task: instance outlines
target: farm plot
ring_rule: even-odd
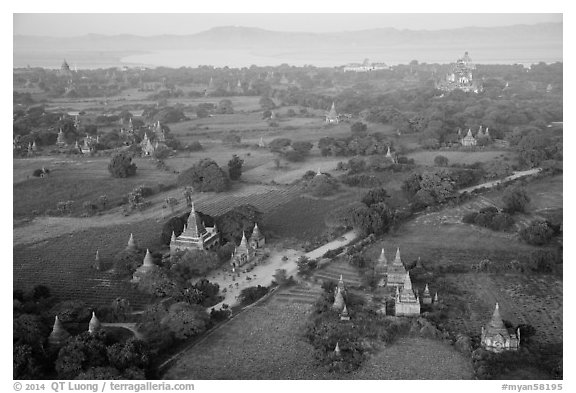
[[[482,274],[456,274],[447,276],[451,283],[466,293],[466,298],[469,305],[470,316],[464,316],[465,320],[454,322],[465,325],[468,334],[479,334],[481,329],[490,319],[497,301],[499,304],[502,317],[515,325],[522,324],[531,324],[536,330],[533,339],[542,345],[563,342],[563,300],[562,281],[555,277],[549,276],[524,275],[508,274],[504,275]]]
[[[137,186],[142,185],[154,187],[160,184],[169,185],[175,181],[175,175],[155,168],[154,163],[150,160],[138,159],[134,161],[138,167],[136,176],[125,179],[113,178],[108,171],[109,158],[95,158],[83,157],[74,159],[53,160],[49,162],[42,160],[35,162],[38,168],[45,166],[52,171],[47,178],[31,178],[15,183],[13,187],[14,207],[14,218],[30,216],[35,210],[39,215],[51,209],[55,210],[58,202],[73,200],[72,211],[76,215],[82,213],[82,202],[94,201],[101,195],[107,196],[109,206],[117,206],[125,196]],[[29,162],[33,160],[14,160],[14,167],[27,169],[34,165]],[[16,173],[22,173],[25,169],[19,169]]]
[[[284,291],[275,294],[268,300],[243,312],[185,352],[163,375],[163,379],[209,379],[224,380],[237,379],[244,380],[259,379],[263,380],[274,379],[465,379],[473,378],[469,360],[449,346],[440,342],[411,337],[401,338],[391,345],[385,347],[373,356],[358,370],[350,374],[332,374],[317,366],[314,357],[314,348],[306,342],[302,334],[311,309],[308,294],[303,297],[294,292]],[[275,299],[285,292],[288,301]]]
[[[148,298],[131,287],[127,281],[118,279],[109,272],[98,272],[91,267],[98,249],[101,260],[110,267],[114,255],[125,247],[130,234],[132,232],[139,246],[153,251],[159,249],[159,226],[153,219],[134,225],[121,225],[81,230],[37,243],[18,245],[13,248],[13,287],[25,290],[41,284],[50,287],[54,295],[61,299],[75,299],[82,300],[93,307],[107,305],[117,297],[126,297],[135,308],[140,308],[147,302]]]
[[[338,208],[345,205],[356,198],[353,194],[346,194],[341,198],[326,200],[328,199],[314,199],[301,196],[294,198],[286,203],[280,205],[264,217],[264,223],[268,231],[270,231],[274,238],[280,238],[285,239],[292,238],[304,241],[311,241],[324,233],[330,229],[326,223],[326,219],[330,217],[330,213],[334,212]]]
[[[478,162],[492,162],[501,160],[509,162],[515,159],[516,155],[514,152],[504,151],[439,151],[420,151],[411,153],[406,156],[413,159],[417,165],[434,166],[434,158],[440,155],[448,158],[450,164],[472,164]]]

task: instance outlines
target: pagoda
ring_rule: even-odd
[[[504,324],[500,312],[498,303],[496,303],[494,312],[490,321],[485,327],[482,327],[481,336],[481,346],[486,350],[497,353],[510,350],[518,350],[520,342],[520,331],[518,328],[516,333],[510,334]]]
[[[242,238],[239,246],[235,250],[232,256],[231,261],[231,265],[235,268],[243,265],[249,262],[254,258],[255,254],[255,250],[248,242],[245,235],[245,232],[243,232]]]
[[[132,233],[131,232],[127,245],[126,249],[129,250],[136,250],[137,248],[137,246]]]
[[[101,324],[97,317],[96,316],[94,311],[93,311],[91,319],[89,323],[88,331],[90,334],[94,334],[96,332],[101,329]]]
[[[257,223],[255,223],[254,228],[251,235],[249,240],[249,244],[253,249],[257,249],[263,247],[265,244],[265,238],[263,234],[260,231]]]
[[[147,249],[145,257],[141,266],[137,268],[133,275],[132,282],[136,283],[139,282],[143,275],[149,272],[155,268],[156,266],[153,261],[152,255],[151,254],[148,249]]]
[[[194,203],[192,203],[190,215],[189,216],[183,232],[178,236],[173,236],[170,243],[170,252],[173,253],[179,250],[210,250],[216,247],[220,242],[220,237],[215,223],[213,227],[205,227],[198,214],[195,210]]]
[[[378,279],[378,287],[382,287],[386,286],[386,280],[388,272],[388,263],[385,255],[385,251],[383,247],[382,249],[376,265],[374,269],[375,271],[375,275]]]
[[[337,288],[334,302],[332,306],[332,309],[338,312],[340,312],[344,309],[345,305],[343,296],[341,291],[340,288]]]
[[[345,321],[349,321],[350,319],[349,313],[348,312],[347,307],[344,303],[344,307],[341,313],[340,314],[340,320]]]
[[[476,138],[473,137],[472,134],[471,130],[469,128],[468,132],[464,138],[462,138],[461,142],[462,146],[468,147],[475,146],[476,146],[477,142]]]
[[[419,298],[415,295],[413,290],[410,276],[408,272],[405,275],[402,289],[399,291],[398,286],[396,291],[395,312],[395,316],[414,316],[420,314],[420,303]]]
[[[62,129],[60,128],[57,138],[56,145],[60,147],[66,146],[67,143],[66,142],[64,133]]]
[[[48,339],[49,344],[54,346],[59,347],[65,344],[66,340],[71,336],[63,327],[61,322],[57,316],[55,316],[55,320],[52,331],[49,336]]]
[[[330,110],[325,116],[325,123],[330,124],[338,124],[339,121],[337,113],[335,109],[335,103],[333,102]]]
[[[432,299],[428,286],[428,284],[426,284],[422,297],[422,304],[428,304],[426,305],[432,304]]]
[[[392,264],[388,265],[387,280],[387,286],[396,286],[400,287],[404,285],[405,277],[407,273],[405,268],[401,260],[399,247],[397,249],[396,255]]]

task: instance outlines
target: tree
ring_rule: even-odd
[[[443,167],[447,167],[449,162],[448,158],[444,157],[446,156],[439,155],[434,158],[434,164],[437,166]]]
[[[549,243],[552,239],[554,235],[554,231],[551,227],[547,221],[538,220],[533,222],[527,227],[523,229],[519,232],[520,237],[529,244],[536,245],[543,245]]]
[[[174,253],[171,257],[172,262],[171,271],[173,277],[178,277],[181,281],[186,281],[194,277],[205,275],[208,271],[212,270],[220,265],[220,261],[216,253],[210,251],[200,250],[185,250]]]
[[[361,136],[365,136],[367,132],[367,125],[361,122],[356,122],[351,125],[351,131],[352,135]]]
[[[149,349],[146,343],[140,340],[134,338],[130,338],[124,343],[115,343],[107,348],[107,355],[110,365],[121,371],[134,367],[146,370],[150,363],[150,356]]]
[[[525,212],[530,202],[530,198],[527,192],[524,188],[514,187],[508,187],[505,191],[502,198],[504,205],[504,210],[510,214],[513,214],[517,212]]]
[[[268,144],[268,145],[271,151],[274,152],[280,152],[287,148],[287,147],[291,145],[292,141],[290,139],[286,138],[277,138],[273,140]]]
[[[362,197],[361,202],[365,204],[365,205],[369,207],[377,203],[386,202],[387,199],[391,197],[388,195],[387,190],[382,187],[376,188],[370,190]]]
[[[219,102],[217,110],[217,113],[222,114],[233,114],[234,112],[233,108],[232,101],[228,99],[224,99]]]
[[[93,335],[87,332],[85,332],[72,338],[70,342],[60,349],[55,365],[56,370],[60,379],[73,379],[81,373],[91,367],[102,367],[107,365],[106,347],[102,340],[104,338],[99,334]]]
[[[229,176],[231,180],[236,180],[240,179],[242,172],[242,168],[244,161],[245,160],[240,159],[235,153],[232,158],[228,163],[228,170]]]
[[[268,288],[259,285],[256,287],[252,287],[244,288],[240,293],[238,300],[244,305],[250,304],[254,302],[262,297],[268,293]]]
[[[307,188],[311,194],[317,196],[322,197],[332,195],[338,190],[339,184],[336,179],[330,176],[323,174],[319,175],[315,175],[307,184]]]
[[[303,255],[297,259],[298,273],[299,274],[306,277],[310,275],[317,267],[317,261],[309,258],[309,257]]]
[[[189,304],[185,302],[180,302],[174,304],[170,307],[166,316],[162,319],[161,324],[171,331],[174,335],[176,339],[182,340],[203,333],[207,328],[210,318],[204,307]]]
[[[546,250],[536,250],[530,254],[529,258],[529,262],[531,269],[537,272],[544,273],[549,273],[553,272],[556,262],[556,257],[553,252]]]
[[[313,144],[307,141],[296,141],[291,144],[293,150],[299,153],[304,156],[309,154],[309,153],[313,146]]]
[[[200,160],[197,164],[182,172],[178,177],[177,182],[180,187],[192,186],[195,191],[203,192],[210,191],[221,192],[227,190],[230,185],[229,179],[226,173],[220,168],[216,162],[208,158]]]
[[[135,175],[137,167],[132,161],[131,157],[123,153],[120,153],[114,156],[113,156],[108,166],[108,169],[112,176],[118,178],[124,178]]]
[[[265,96],[263,96],[259,101],[260,106],[264,109],[267,110],[275,109],[276,105],[273,100],[269,97]]]
[[[262,224],[262,214],[258,209],[251,205],[241,205],[233,208],[221,216],[216,217],[216,223],[223,239],[229,242],[238,244],[243,232],[246,232],[247,237],[252,230],[255,223]]]

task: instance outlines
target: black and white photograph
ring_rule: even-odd
[[[459,392],[484,386],[486,391],[571,390],[563,384],[563,12],[440,12],[388,13],[384,7],[332,14],[329,5],[321,12],[141,12],[135,6],[121,12],[111,7],[107,13],[55,11],[13,12],[12,112],[13,120],[12,279],[13,391],[135,390],[219,391],[213,383],[236,381],[258,391],[272,391],[275,384],[249,385],[257,380],[370,381],[371,389],[403,389],[397,381],[421,381],[412,388],[427,389],[424,381],[459,380]],[[338,385],[337,391],[354,392],[354,385]]]

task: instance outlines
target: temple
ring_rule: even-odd
[[[147,249],[145,257],[143,261],[143,264],[139,267],[137,269],[133,274],[132,282],[135,283],[139,282],[143,275],[144,275],[150,271],[153,270],[156,265],[154,264],[152,256],[148,249]]]
[[[422,297],[422,304],[428,304],[426,305],[432,304],[432,299],[428,286],[428,284],[426,284]]]
[[[232,256],[231,260],[231,264],[233,268],[241,266],[249,262],[254,258],[255,254],[255,249],[249,244],[247,240],[244,231],[242,237],[239,247],[238,245],[235,250]]]
[[[330,124],[338,124],[339,121],[337,113],[335,109],[335,103],[333,102],[330,110],[325,116],[325,123]]]
[[[494,312],[491,321],[484,327],[482,327],[481,336],[481,346],[486,350],[497,353],[510,350],[518,350],[520,342],[520,333],[519,328],[515,334],[510,334],[504,324],[499,311],[499,305],[496,303]]]
[[[88,331],[90,334],[94,334],[96,332],[101,329],[101,324],[97,317],[96,316],[94,311],[93,311],[91,319],[89,323]]]
[[[387,279],[387,286],[395,286],[400,287],[404,285],[405,281],[405,277],[407,273],[405,268],[401,260],[399,247],[397,250],[396,255],[392,264],[388,266]]]
[[[331,308],[335,311],[340,312],[344,309],[345,305],[343,296],[341,290],[337,288],[334,302]]]
[[[256,249],[261,248],[265,245],[265,238],[263,234],[260,231],[256,222],[249,240],[249,244],[252,248]]]
[[[205,227],[202,222],[192,203],[191,211],[183,232],[177,237],[173,234],[170,244],[170,252],[173,253],[179,250],[211,250],[220,244],[220,236],[215,224],[213,227]]]
[[[132,233],[131,232],[127,245],[126,249],[129,250],[133,250],[137,249],[137,246]]]
[[[411,279],[409,273],[405,273],[403,288],[399,291],[398,286],[396,291],[395,308],[395,316],[413,316],[420,315],[420,302],[418,297],[414,293],[412,286]]]
[[[462,146],[469,147],[478,145],[477,144],[477,140],[472,134],[471,130],[469,128],[468,132],[465,137],[461,139],[461,142]]]
[[[451,64],[449,72],[445,76],[444,78],[436,83],[437,88],[444,91],[452,91],[458,89],[467,92],[471,92],[478,93],[482,91],[482,87],[478,83],[474,76],[476,69],[475,65],[467,52],[465,52],[464,56],[458,59],[455,63]]]
[[[388,263],[385,255],[385,251],[382,247],[381,253],[376,264],[375,269],[375,274],[378,280],[377,286],[382,287],[386,286],[386,280],[388,272]]]
[[[49,344],[58,347],[64,345],[66,341],[70,336],[70,335],[63,327],[61,322],[57,316],[55,316],[55,320],[52,331],[49,336],[48,339]]]

